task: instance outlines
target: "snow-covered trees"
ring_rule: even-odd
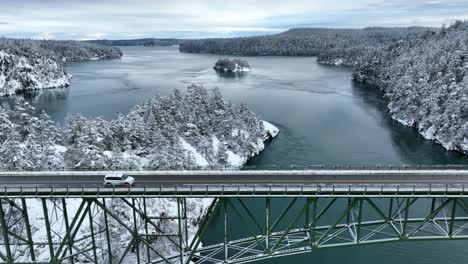
[[[353,75],[355,80],[372,84],[377,86],[384,91],[389,101],[388,109],[390,114],[393,118],[406,125],[415,126],[425,138],[437,140],[447,149],[461,151],[468,154],[468,22],[459,21],[450,27],[441,29],[439,33],[429,32],[417,38],[397,42],[386,48],[375,50],[367,54],[356,64]]]
[[[65,72],[63,65],[64,61],[70,61],[85,60],[97,58],[111,58],[120,57],[122,54],[119,49],[95,44],[73,41],[57,41],[17,40],[0,38],[0,96],[10,95],[28,90],[39,89],[64,87],[69,85],[69,80],[71,76]]]
[[[336,64],[338,63],[352,65],[356,59],[365,53],[368,48],[381,47],[401,39],[405,39],[410,36],[434,30],[429,28],[416,27],[402,28],[374,28],[354,29],[299,28],[293,29],[275,35],[251,37],[216,39],[184,40],[180,45],[180,52],[201,53],[228,54],[249,56],[268,55],[279,56],[318,56],[318,63]]]
[[[140,39],[132,39],[110,40],[106,39],[90,40],[86,41],[86,42],[99,44],[109,46],[169,46],[178,45],[183,41],[182,39],[166,38],[161,39],[155,38],[144,38]]]
[[[277,132],[274,127],[265,128],[265,123],[243,105],[233,105],[224,101],[218,89],[209,91],[201,86],[191,85],[184,95],[177,89],[168,97],[156,97],[134,108],[126,115],[119,114],[115,119],[108,121],[101,119],[88,119],[80,115],[69,116],[66,120],[64,127],[59,127],[46,115],[35,116],[33,107],[21,100],[12,110],[0,109],[0,168],[24,169],[56,169],[64,167],[72,169],[167,169],[190,168],[197,166],[220,165],[229,165],[240,166],[264,148],[263,141],[268,138],[264,135],[276,136]]]
[[[63,159],[60,152],[57,148],[57,143],[61,141],[61,137],[55,125],[46,114],[42,114],[37,117],[34,114],[34,110],[25,100],[20,100],[14,109],[10,110],[0,110],[0,129],[1,133],[0,140],[0,168],[5,169],[21,169],[25,170],[36,169],[57,169],[64,166]]]
[[[216,71],[229,72],[237,72],[250,71],[250,66],[246,60],[240,59],[232,59],[223,58],[225,59],[220,59],[216,62],[214,67],[213,67]]]
[[[77,41],[73,41],[65,40],[67,41],[47,40],[27,40],[30,41],[34,41],[34,44],[39,46],[39,47],[53,52],[58,55],[61,60],[72,61],[80,61],[92,59],[118,58],[122,56],[122,51],[116,47],[112,47],[101,45],[96,43],[92,43]]]

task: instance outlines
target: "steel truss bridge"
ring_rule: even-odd
[[[16,185],[1,178],[14,176],[0,174],[0,182],[6,186],[0,188],[0,263],[227,263],[246,263],[268,258],[304,253],[325,248],[363,245],[394,242],[468,239],[468,171],[380,171],[337,171],[333,173],[316,171],[300,172],[311,177],[335,177],[335,182],[317,183],[280,183],[270,184],[222,183],[222,177],[219,184],[163,184],[138,186],[131,188],[107,188],[100,186],[60,186],[29,184]],[[403,174],[418,183],[405,182],[399,179]],[[368,183],[357,183],[352,179],[365,176]],[[224,173],[208,173],[218,177]],[[354,183],[346,183],[348,178]],[[269,172],[269,177],[276,172]]]

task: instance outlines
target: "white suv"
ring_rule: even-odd
[[[115,173],[113,174],[109,174],[105,175],[103,183],[107,186],[126,186],[133,186],[135,182],[135,180],[133,177],[120,173]]]

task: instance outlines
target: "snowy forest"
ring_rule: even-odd
[[[460,151],[468,154],[468,22],[459,21],[449,27],[441,29],[438,33],[430,32],[419,37],[406,41],[399,41],[386,48],[371,52],[361,59],[354,69],[353,78],[358,81],[374,85],[381,89],[389,101],[388,109],[391,116],[403,124],[416,127],[425,138],[435,140],[443,145],[446,149]]]
[[[269,36],[247,37],[238,38],[186,40],[181,43],[179,48],[181,52],[196,53],[203,53],[226,54],[249,56],[318,56],[318,62],[325,63],[335,64],[339,62],[343,64],[352,65],[356,58],[367,52],[368,49],[382,47],[396,41],[431,31],[436,29],[420,27],[398,28],[383,28],[371,27],[373,28],[355,29],[337,29],[315,28],[300,28],[292,29],[282,33]]]
[[[80,61],[94,59],[117,58],[122,56],[122,52],[117,48],[84,42],[72,41],[36,40],[21,40],[0,38],[0,96],[11,95],[28,90],[39,89],[64,87],[69,85],[69,81],[71,77],[64,69],[64,63],[70,61]]]
[[[36,117],[34,108],[21,99],[12,109],[0,109],[0,170],[54,170],[66,168],[78,170],[94,170],[101,169],[110,170],[173,169],[203,167],[214,165],[240,167],[250,158],[264,149],[264,141],[277,135],[278,131],[274,126],[260,119],[244,105],[235,105],[224,101],[218,89],[208,90],[201,86],[192,85],[187,88],[187,94],[175,89],[170,96],[154,98],[134,107],[127,115],[120,114],[110,121],[99,119],[88,119],[79,114],[68,117],[63,127],[56,124],[44,113]]]
[[[169,46],[178,45],[183,41],[182,39],[168,38],[143,38],[139,39],[132,39],[110,40],[106,39],[90,40],[86,41],[86,42],[104,45],[109,46]]]

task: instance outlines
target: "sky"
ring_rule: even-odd
[[[439,27],[444,24],[448,25],[457,20],[468,20],[468,1],[464,0],[258,0],[233,0],[229,1],[211,0],[0,0],[0,36],[19,38],[54,39],[126,39],[150,37],[163,38],[196,38],[245,36],[274,34],[291,28],[304,27],[360,28],[370,26],[426,26]]]

